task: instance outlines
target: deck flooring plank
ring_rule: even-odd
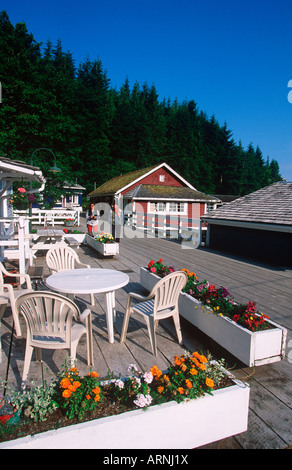
[[[284,440],[274,431],[275,427],[271,427],[266,424],[252,409],[250,409],[248,419],[248,430],[244,433],[234,436],[235,441],[239,443],[242,447],[242,448],[247,450],[250,449],[284,449],[287,445],[287,441]],[[224,442],[222,445],[224,446]]]
[[[284,448],[292,445],[291,427],[292,411],[291,361],[287,358],[281,362],[257,367],[253,369],[244,365],[192,325],[182,318],[181,322],[183,345],[178,345],[172,319],[167,319],[160,322],[157,333],[158,349],[158,357],[152,355],[147,330],[139,318],[131,317],[129,324],[129,330],[124,345],[119,342],[128,293],[132,291],[145,295],[146,291],[140,284],[140,266],[146,266],[151,259],[157,260],[161,257],[165,265],[171,265],[178,269],[185,267],[196,272],[200,280],[206,279],[217,285],[225,285],[237,301],[255,300],[259,308],[273,320],[288,328],[288,341],[292,339],[292,317],[290,307],[292,299],[292,269],[280,268],[226,255],[203,248],[195,249],[183,249],[180,243],[151,236],[142,237],[141,233],[138,237],[121,239],[119,256],[104,258],[83,243],[77,251],[81,261],[91,266],[106,269],[117,269],[127,273],[130,280],[128,285],[116,292],[116,322],[114,326],[115,344],[109,344],[107,332],[104,295],[95,295],[96,305],[92,306],[94,351],[94,368],[101,377],[106,377],[109,370],[117,375],[129,375],[128,364],[135,363],[142,372],[148,370],[155,364],[163,370],[167,368],[175,355],[198,350],[207,355],[209,351],[217,359],[224,358],[237,377],[246,378],[251,384],[251,394],[249,420],[247,432],[207,445],[202,448],[227,449],[237,448],[250,449],[273,449]],[[62,365],[66,353],[49,351],[43,353],[43,365],[37,364],[33,358],[29,376],[39,382],[43,378],[50,379]],[[25,340],[13,338],[8,382],[15,386],[19,385],[23,367]],[[12,327],[11,314],[8,308],[2,323],[2,361],[0,365],[0,375],[2,379],[6,369]],[[86,341],[84,336],[77,350],[77,360],[81,373],[85,375],[88,371],[86,360]],[[49,275],[45,262],[45,256],[38,255],[35,260],[35,266],[45,266],[45,274]],[[88,308],[89,302],[88,295],[82,299]]]
[[[292,420],[292,410],[284,403],[276,398],[270,391],[263,387],[255,380],[251,382],[250,409],[252,410],[257,414],[264,423],[272,429],[277,429],[277,435],[285,442],[291,444],[292,440],[291,426]]]

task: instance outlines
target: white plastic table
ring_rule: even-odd
[[[53,274],[46,279],[46,283],[49,288],[60,293],[68,294],[72,296],[75,294],[90,294],[101,293],[105,294],[107,307],[106,316],[109,342],[114,344],[114,337],[113,324],[115,316],[115,291],[120,288],[128,284],[129,278],[127,274],[116,270],[94,268],[76,269],[63,271]]]

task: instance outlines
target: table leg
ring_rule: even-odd
[[[114,335],[113,322],[115,315],[115,292],[113,291],[114,292],[109,292],[105,294],[106,300],[106,309],[107,307],[106,314],[106,318],[108,333],[109,343],[114,343]]]
[[[87,349],[87,357],[88,365],[92,366],[94,365],[93,354],[93,347],[92,328],[92,321],[91,314],[89,314],[86,318],[87,339],[88,340]]]

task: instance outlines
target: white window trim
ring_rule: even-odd
[[[153,214],[176,215],[187,215],[187,210],[188,204],[187,202],[175,201],[148,201],[147,204],[147,213]],[[151,204],[155,204],[160,202],[165,204],[165,211],[152,211],[150,210],[151,206]],[[184,210],[182,211],[169,211],[170,203],[184,204]]]

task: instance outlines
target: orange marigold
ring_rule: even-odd
[[[200,364],[201,365],[199,361],[194,357],[193,359],[192,357],[192,360],[198,368],[199,366],[200,368]]]
[[[63,378],[60,383],[61,387],[65,389],[69,387],[71,384],[70,380],[67,378]]]
[[[97,387],[93,389],[92,388],[92,392],[95,394],[99,394],[100,393],[100,389],[101,388]]]
[[[174,361],[175,365],[181,365],[181,363],[180,359],[176,356],[175,355]]]
[[[99,374],[98,373],[93,371],[94,372],[90,372],[88,375],[92,377],[99,377]]]
[[[188,389],[192,388],[192,384],[190,380],[188,379],[186,379],[186,382],[185,380],[187,388],[190,388]]]
[[[164,388],[163,386],[159,386],[157,389],[158,393],[162,394],[161,393],[163,392]]]
[[[197,351],[193,353],[193,356],[197,358],[200,358],[201,355],[197,352],[199,351]]]
[[[162,375],[162,371],[159,369],[158,368],[155,364],[150,370],[151,374],[152,372],[153,377],[160,377]]]
[[[100,395],[96,394],[94,398],[95,403],[96,402],[99,402],[101,398],[100,399]]]
[[[214,383],[212,379],[208,378],[206,378],[206,382],[205,380],[207,386],[211,388],[214,388]]]
[[[193,375],[197,375],[198,373],[198,372],[195,368],[191,368],[190,370],[190,374]]]
[[[184,394],[184,390],[183,387],[178,387],[177,391],[181,394]]]
[[[201,355],[200,357],[200,361],[203,363],[207,363],[207,358],[205,356]]]
[[[65,389],[62,394],[63,397],[65,398],[69,398],[71,395],[71,391],[69,389]]]

